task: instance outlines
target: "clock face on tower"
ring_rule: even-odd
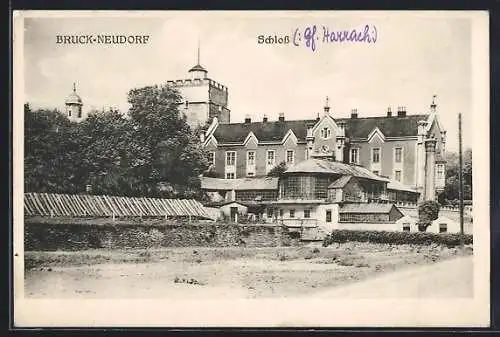
[[[329,147],[327,145],[323,145],[321,148],[321,150],[323,153],[327,153],[329,151]]]

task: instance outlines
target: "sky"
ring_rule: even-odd
[[[29,18],[25,19],[24,50],[25,100],[34,108],[64,108],[64,101],[76,81],[77,91],[84,101],[84,109],[115,107],[124,112],[128,110],[127,94],[130,89],[189,77],[187,71],[196,64],[198,42],[200,46],[200,64],[208,70],[208,77],[228,87],[231,122],[241,122],[247,114],[254,120],[260,120],[265,113],[273,121],[282,111],[287,119],[315,118],[322,110],[328,95],[333,117],[348,117],[352,109],[357,109],[360,117],[385,115],[389,105],[395,112],[398,106],[406,106],[408,114],[428,113],[433,95],[437,95],[439,119],[447,131],[447,150],[458,150],[457,113],[463,113],[464,146],[471,145],[472,98],[471,21],[467,18],[436,16],[370,13],[310,12],[295,13],[273,12],[248,13],[194,12],[166,12],[155,15],[126,17],[122,15],[85,17]],[[148,43],[141,45],[56,44],[56,35],[103,34],[149,35]],[[317,26],[317,39],[315,52],[304,44],[270,45],[258,43],[258,35],[292,36],[295,31],[304,34],[305,27]],[[330,31],[355,30],[362,31],[366,24],[377,31],[377,42],[323,43],[323,26]]]

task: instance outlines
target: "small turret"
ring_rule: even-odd
[[[73,92],[65,99],[66,113],[68,118],[72,121],[78,122],[84,119],[83,112],[82,113],[83,102],[80,96],[77,94],[76,89],[76,83],[73,83]]]

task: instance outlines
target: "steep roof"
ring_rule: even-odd
[[[352,165],[334,161],[324,160],[312,158],[301,162],[291,167],[285,171],[285,174],[290,173],[320,173],[333,174],[346,175],[369,179],[374,180],[387,182],[389,180],[379,176],[373,173],[364,167]]]
[[[316,124],[317,119],[306,119],[304,120],[293,120],[241,123],[219,124],[214,133],[214,135],[218,142],[227,143],[239,143],[243,142],[250,132],[253,132],[259,141],[281,141],[288,131],[292,130],[299,141],[305,141],[307,133],[307,126]],[[345,118],[334,119],[337,122],[345,122],[345,128],[346,136],[353,138],[367,138],[371,131],[378,127],[385,137],[394,137],[417,136],[417,123],[421,120],[427,120],[428,115],[421,114],[419,115],[408,115],[405,117],[385,117]]]
[[[354,118],[344,119],[340,119],[337,121],[344,121],[346,124],[345,131],[347,136],[351,138],[367,138],[371,131],[377,127],[378,127],[385,137],[394,137],[417,136],[418,125],[416,124],[421,120],[427,120],[428,115],[424,114],[418,115],[408,115],[405,117],[388,117],[384,116],[380,117]]]
[[[278,177],[252,178],[225,179],[206,177],[201,177],[201,188],[207,190],[278,190]]]
[[[375,213],[386,214],[390,212],[393,207],[397,208],[393,204],[365,203],[354,203],[352,204],[345,204],[340,207],[339,213]]]
[[[316,119],[312,120],[271,121],[265,122],[238,123],[224,124],[220,124],[217,128],[214,133],[215,138],[220,142],[243,142],[250,132],[253,132],[259,141],[281,141],[288,131],[292,130],[298,140],[305,140],[307,133],[307,125],[316,123]]]

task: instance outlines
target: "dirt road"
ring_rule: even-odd
[[[221,298],[265,298],[307,296],[375,277],[398,270],[411,269],[419,265],[427,265],[455,257],[456,249],[409,246],[394,246],[350,243],[337,247],[333,246],[325,248],[319,246],[254,248],[229,247],[225,248],[189,248],[161,249],[148,251],[138,250],[96,250],[76,252],[30,252],[26,261],[29,265],[25,275],[25,295],[32,298]],[[405,281],[408,297],[417,292],[408,290],[418,288],[418,284],[412,286],[413,278],[409,275]],[[422,284],[429,282],[445,289],[453,280],[447,280],[443,286],[439,286],[441,281],[430,280],[424,275]],[[457,269],[444,276],[450,278],[461,269]],[[382,290],[381,294],[391,294]],[[454,293],[451,288],[450,295]]]
[[[331,290],[318,292],[314,296],[323,298],[332,297],[336,298],[340,297],[357,298],[460,298],[473,297],[473,256],[466,256],[426,266],[415,267],[408,270],[398,271],[371,279],[363,281],[350,285],[337,287]]]

